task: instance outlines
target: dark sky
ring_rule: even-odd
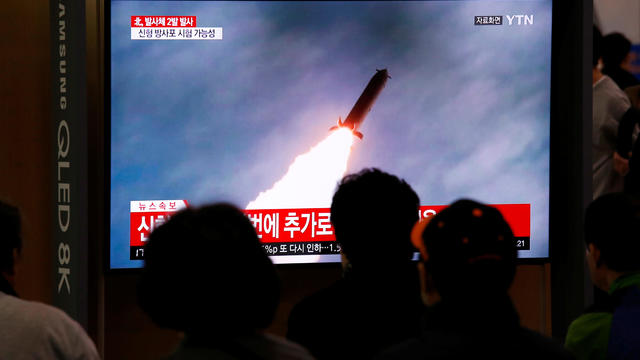
[[[351,2],[123,2],[112,3],[112,247],[114,264],[125,264],[128,256],[128,207],[131,200],[162,199],[186,199],[195,204],[225,199],[243,206],[281,177],[295,157],[325,138],[339,116],[345,117],[377,68],[387,68],[391,77],[360,130],[365,136],[354,145],[348,172],[374,166],[407,179],[425,204],[447,204],[462,196],[490,203],[532,203],[532,256],[547,256],[548,231],[549,115],[551,1]],[[130,15],[196,15],[198,26],[224,27],[224,39],[219,41],[130,41]],[[534,14],[534,26],[473,26],[474,15]]]

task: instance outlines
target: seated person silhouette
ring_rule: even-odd
[[[20,299],[14,288],[16,284],[18,271],[17,266],[22,248],[21,221],[18,209],[12,206],[0,202],[0,278],[0,359],[100,359],[97,351],[92,341],[81,326],[60,309],[41,303]]]
[[[410,261],[415,250],[410,242],[411,228],[418,218],[419,198],[413,190],[405,181],[376,169],[366,169],[358,173],[346,176],[340,182],[332,200],[331,219],[337,241],[341,247],[344,271],[342,278],[330,286],[304,299],[294,307],[289,318],[287,337],[305,346],[319,359],[363,359],[370,358],[381,349],[415,335],[419,330],[419,318],[422,308],[415,264]]]
[[[254,228],[250,221],[240,210],[229,204],[217,204],[195,209],[186,209],[174,215],[165,223],[153,231],[145,248],[145,266],[138,288],[139,304],[157,325],[186,333],[183,341],[169,359],[307,359],[312,357],[305,349],[284,339],[263,332],[271,323],[279,302],[279,281],[275,268],[261,247]]]
[[[471,200],[458,200],[435,215],[416,224],[412,236],[413,243],[419,249],[421,256],[419,267],[423,297],[428,306],[425,312],[422,332],[420,336],[385,351],[379,358],[383,359],[570,359],[571,355],[559,344],[533,331],[523,328],[519,323],[519,318],[507,292],[514,278],[517,254],[512,231],[498,210]]]

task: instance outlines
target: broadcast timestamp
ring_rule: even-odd
[[[530,238],[528,237],[515,237],[514,240],[515,245],[517,250],[530,250]]]

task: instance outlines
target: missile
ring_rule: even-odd
[[[339,117],[337,125],[330,128],[329,131],[335,130],[339,128],[347,128],[351,130],[354,135],[362,139],[363,135],[358,129],[371,109],[381,91],[384,87],[388,78],[390,78],[386,69],[380,70],[376,69],[376,74],[371,79],[358,99],[344,121]]]

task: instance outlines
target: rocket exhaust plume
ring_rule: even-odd
[[[255,200],[251,201],[245,209],[307,208],[312,207],[329,207],[338,181],[343,177],[346,171],[354,135],[350,129],[342,128],[331,133],[322,141],[303,154],[296,157],[285,175],[269,189],[260,193]]]
[[[337,183],[344,175],[353,142],[353,135],[363,139],[363,134],[358,130],[385,85],[389,75],[387,69],[376,70],[376,71],[344,121],[339,118],[337,125],[330,128],[330,135],[306,153],[298,156],[289,168],[286,174],[274,184],[272,188],[260,193],[256,199],[247,205],[245,209],[269,209],[323,207],[330,207],[332,196]]]

